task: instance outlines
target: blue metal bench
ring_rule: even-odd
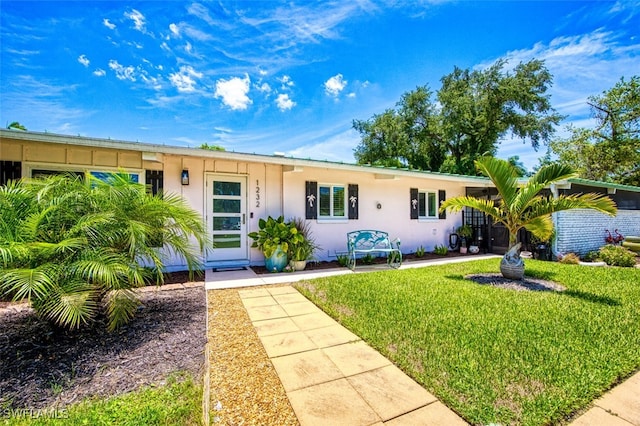
[[[400,250],[400,239],[390,240],[387,232],[375,230],[360,230],[347,233],[348,256],[349,260],[348,265],[351,270],[355,270],[357,254],[383,253],[387,253],[387,263],[389,267],[396,269],[400,267],[402,262],[402,254]]]

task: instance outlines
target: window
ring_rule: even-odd
[[[344,185],[324,185],[320,184],[318,187],[318,197],[319,217],[324,218],[346,218],[346,193]]]
[[[438,208],[437,195],[435,191],[419,191],[418,196],[418,218],[423,219],[430,219],[438,217],[437,212]]]

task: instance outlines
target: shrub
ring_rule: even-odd
[[[559,259],[559,262],[565,264],[579,264],[580,260],[578,256],[574,253],[567,253]]]
[[[622,246],[606,245],[599,250],[600,258],[606,263],[611,266],[632,267],[636,264],[635,254]]]
[[[337,256],[337,260],[339,265],[345,267],[347,267],[349,262],[349,256],[346,254],[338,254]]]
[[[366,255],[361,258],[361,262],[366,265],[370,265],[374,263],[375,259],[370,253],[367,253]]]
[[[415,256],[421,258],[419,257],[423,257],[425,254],[425,248],[422,246],[421,246],[417,248],[415,252]]]
[[[443,256],[448,254],[448,250],[446,246],[444,245],[436,245],[434,248],[434,254]]]
[[[588,262],[595,262],[599,260],[600,260],[600,255],[599,251],[590,251],[583,256],[583,261]]]
[[[172,253],[184,259],[190,271],[201,269],[201,252],[209,244],[201,216],[187,205],[180,196],[168,194],[155,196],[146,193],[145,185],[134,182],[127,173],[113,173],[106,182],[88,173],[83,178],[73,175],[53,176],[41,179],[24,179],[0,187],[0,241],[0,293],[13,295],[14,299],[28,298],[37,314],[65,328],[76,328],[89,323],[101,314],[106,314],[110,330],[125,324],[134,316],[139,304],[138,297],[134,289],[152,282],[162,283],[164,262]],[[163,242],[165,250],[157,250],[158,241]],[[199,249],[192,245],[191,237],[199,243]]]

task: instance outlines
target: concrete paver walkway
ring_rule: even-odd
[[[269,357],[275,368],[301,425],[325,425],[329,424],[364,425],[384,424],[393,425],[428,424],[467,425],[464,421],[379,353],[323,312],[291,286],[281,287],[239,290],[241,299]]]
[[[339,324],[290,286],[251,288],[259,285],[285,283],[325,276],[354,273],[345,268],[335,270],[313,271],[291,274],[271,274],[259,276],[251,270],[225,271],[218,272],[206,271],[205,289],[240,288],[238,292],[259,337],[278,374],[301,425],[463,425],[467,423],[357,336]],[[629,379],[594,402],[593,406],[571,423],[577,426],[640,426],[640,371]],[[441,261],[415,262],[403,265],[402,269],[473,260],[486,256],[475,256]],[[366,272],[371,269],[361,269],[357,272]]]

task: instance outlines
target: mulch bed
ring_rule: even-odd
[[[28,409],[61,408],[89,397],[107,397],[131,391],[145,385],[162,384],[173,371],[189,371],[198,379],[203,372],[206,337],[206,309],[205,290],[201,287],[167,291],[153,290],[141,293],[142,304],[133,320],[127,325],[112,333],[107,332],[104,319],[99,320],[90,328],[72,331],[61,330],[36,317],[33,310],[25,304],[12,304],[0,309],[0,407],[7,409]]]
[[[526,277],[522,280],[514,280],[505,278],[500,274],[488,274],[475,274],[465,276],[465,279],[469,279],[479,284],[485,285],[489,285],[505,289],[520,291],[556,291],[560,292],[567,289],[563,286],[554,282],[546,280],[528,277]]]

